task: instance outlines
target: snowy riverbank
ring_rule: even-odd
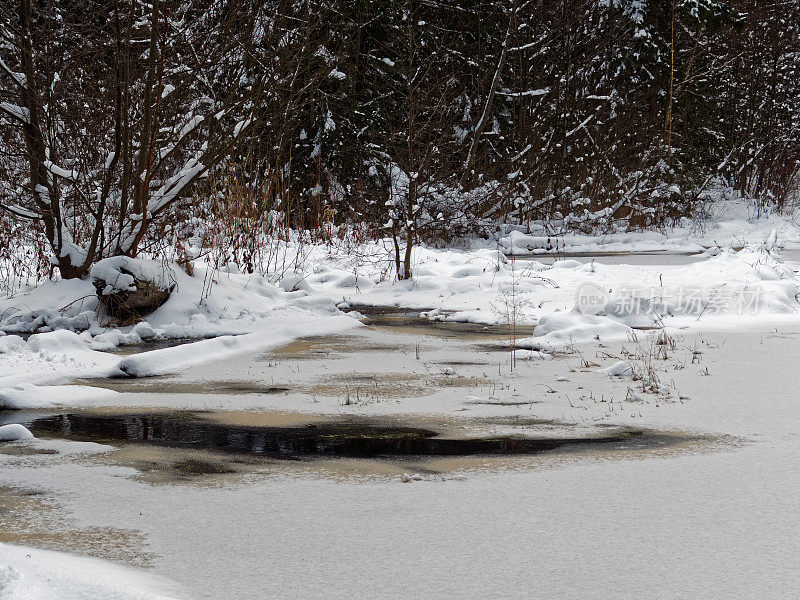
[[[687,229],[673,239],[651,232],[616,239],[574,238],[576,248],[640,247],[627,237],[638,235],[663,248],[670,240],[688,244],[724,239],[728,246],[713,246],[699,255],[652,254],[625,262],[626,257],[547,255],[512,259],[496,248],[464,250],[417,247],[414,252],[414,279],[406,281],[391,280],[382,244],[375,243],[344,250],[329,246],[285,246],[288,262],[299,266],[296,272],[241,274],[235,264],[211,273],[197,260],[191,276],[175,265],[110,258],[93,271],[116,282],[121,264],[129,271],[154,273],[174,288],[168,301],[136,326],[110,326],[90,280],[50,281],[0,301],[0,361],[0,405],[10,408],[46,406],[80,397],[85,404],[99,401],[110,392],[63,385],[72,379],[116,375],[148,376],[173,372],[232,354],[273,347],[303,336],[328,334],[358,326],[359,306],[416,311],[431,321],[464,322],[489,325],[536,326],[533,337],[516,339],[517,347],[548,352],[562,352],[590,342],[631,338],[637,329],[664,328],[669,331],[731,330],[751,325],[795,322],[800,316],[798,264],[784,258],[786,252],[797,258],[798,229],[786,218],[772,217],[751,222],[743,218],[711,223],[703,238]],[[157,349],[123,359],[102,351],[125,345],[185,338],[202,340],[176,347]],[[518,251],[519,232],[505,239]],[[19,334],[38,332],[25,340]],[[354,309],[347,317],[340,311]],[[734,250],[733,244],[749,244]]]

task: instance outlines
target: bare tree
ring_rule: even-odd
[[[80,277],[98,257],[116,254],[137,255],[151,227],[239,144],[268,113],[264,108],[285,82],[286,63],[298,64],[303,46],[302,34],[288,32],[285,23],[274,17],[273,5],[243,0],[154,0],[149,4],[126,0],[54,0],[44,3],[6,0],[0,27],[0,125],[15,129],[5,136],[15,149],[3,158],[6,172],[14,177],[0,188],[0,206],[18,218],[40,222],[62,277]],[[282,40],[277,50],[266,38]]]
[[[436,216],[431,201],[441,190],[439,186],[446,183],[457,185],[457,179],[451,175],[455,164],[452,130],[456,120],[453,108],[459,91],[456,76],[458,63],[447,50],[452,34],[442,25],[448,13],[449,7],[408,0],[399,13],[400,19],[391,29],[390,44],[382,49],[385,54],[393,57],[388,71],[385,119],[375,138],[377,150],[374,158],[384,175],[389,220],[387,225],[394,242],[395,265],[398,279],[410,279],[412,275],[412,250],[426,229],[436,222]]]

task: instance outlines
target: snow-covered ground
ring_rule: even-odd
[[[534,225],[529,233],[521,230],[509,232],[500,238],[499,245],[505,254],[545,254],[554,251],[565,253],[630,252],[701,252],[708,248],[743,247],[762,241],[772,230],[776,232],[781,244],[796,246],[800,243],[800,225],[795,214],[757,214],[752,204],[745,201],[719,201],[709,206],[709,216],[701,221],[684,219],[675,226],[662,231],[617,232],[591,236],[578,233],[555,235],[543,225]]]
[[[412,281],[392,282],[380,243],[346,252],[325,246],[294,248],[305,257],[296,274],[242,275],[235,266],[211,274],[198,263],[192,276],[168,264],[125,263],[169,279],[176,287],[167,303],[137,326],[107,328],[91,281],[50,281],[0,303],[0,408],[17,410],[0,414],[0,488],[44,495],[66,516],[65,531],[104,528],[134,532],[145,541],[153,576],[104,563],[0,543],[0,599],[173,598],[179,590],[160,577],[176,580],[194,598],[506,597],[792,598],[800,594],[800,487],[800,417],[795,393],[800,384],[797,229],[787,217],[749,221],[736,211],[701,231],[687,227],[667,234],[621,234],[600,238],[560,238],[559,251],[701,251],[702,256],[652,255],[645,260],[517,257],[547,248],[547,237],[515,233],[468,250],[417,248]],[[686,444],[657,451],[631,443],[629,451],[595,455],[583,453],[504,461],[401,461],[379,467],[262,465],[210,483],[147,481],[141,465],[112,448],[79,442],[30,439],[16,423],[28,423],[49,407],[65,410],[208,410],[227,420],[351,416],[437,422],[462,435],[593,435],[620,425],[689,435]],[[360,306],[414,309],[422,318],[363,327]],[[118,346],[184,337],[209,339],[127,355],[105,352]],[[73,379],[165,375],[167,379],[128,379],[71,385]],[[120,286],[116,258],[95,274]],[[515,370],[511,371],[508,326],[518,327]],[[258,394],[259,385],[286,388],[286,393]],[[231,382],[244,385],[242,393],[228,392]],[[89,553],[107,557],[103,546]]]
[[[152,280],[171,281],[175,288],[166,303],[140,323],[120,329],[108,326],[91,279],[47,282],[0,302],[0,312],[5,316],[0,331],[0,408],[31,408],[80,402],[90,404],[107,401],[108,391],[67,385],[72,379],[121,375],[154,375],[171,372],[244,352],[273,347],[302,336],[326,334],[359,326],[358,320],[342,314],[328,297],[303,290],[285,290],[261,277],[218,272],[211,274],[200,268],[192,277],[175,266],[129,259],[109,259],[98,264],[93,273],[94,277],[106,278],[124,289],[126,283],[118,269],[120,263],[133,273],[149,272]],[[173,338],[199,338],[192,344],[159,349],[133,357],[122,357],[103,352],[123,344],[134,344]],[[25,340],[20,335],[36,331]]]
[[[108,324],[91,281],[52,281],[0,301],[0,330],[10,334],[0,340],[0,377],[9,376],[9,370],[41,373],[40,384],[56,375],[91,376],[119,368],[119,363],[102,354],[85,352],[156,339],[193,338],[248,334],[250,338],[199,344],[191,349],[161,351],[144,367],[145,357],[135,359],[135,375],[164,373],[251,343],[280,343],[304,334],[312,318],[324,332],[346,324],[339,310],[363,305],[417,309],[428,319],[491,324],[538,325],[534,338],[521,342],[522,347],[554,351],[592,340],[629,337],[633,328],[668,327],[689,330],[730,328],[777,319],[791,320],[798,315],[800,283],[795,270],[784,261],[786,253],[795,258],[800,231],[789,218],[774,216],[753,221],[743,218],[744,205],[729,204],[730,219],[710,222],[702,236],[692,228],[676,229],[668,235],[648,232],[605,238],[575,237],[571,249],[639,248],[630,235],[650,240],[647,250],[663,250],[680,241],[682,250],[706,248],[700,256],[653,255],[638,264],[604,260],[604,256],[553,259],[510,258],[504,253],[518,248],[519,231],[499,240],[497,247],[467,250],[415,248],[413,279],[399,282],[391,278],[389,255],[381,242],[343,250],[328,245],[286,247],[290,262],[299,265],[297,272],[245,275],[234,264],[213,273],[197,262],[192,277],[175,265],[121,258],[107,259],[94,267],[91,275],[124,290],[131,277],[123,272],[144,273],[164,286],[175,286],[168,302],[137,325],[117,328]],[[38,332],[26,345],[15,333]],[[61,329],[81,332],[68,340]]]
[[[680,331],[735,329],[749,323],[794,322],[800,317],[800,284],[793,265],[784,261],[774,238],[738,251],[728,249],[687,264],[659,264],[657,256],[650,265],[584,263],[568,259],[546,265],[534,260],[510,260],[493,250],[459,251],[419,248],[415,254],[419,263],[412,281],[375,281],[367,274],[353,275],[333,257],[325,255],[308,262],[308,273],[296,275],[287,292],[257,276],[219,274],[211,293],[200,305],[191,299],[207,276],[198,271],[194,278],[182,273],[179,286],[168,302],[139,325],[120,329],[100,329],[93,311],[94,325],[79,334],[64,329],[32,335],[25,341],[13,333],[0,338],[0,404],[10,408],[46,406],[60,399],[63,403],[80,396],[85,402],[102,401],[107,392],[59,387],[70,379],[124,374],[140,376],[166,374],[226,356],[283,344],[302,336],[328,334],[358,326],[358,311],[344,315],[333,303],[344,309],[361,305],[423,309],[422,316],[430,320],[523,326],[537,325],[532,337],[516,340],[517,347],[548,352],[569,350],[586,342],[618,340],[635,337],[634,328],[664,328]],[[145,339],[230,334],[175,347],[155,350],[123,358],[98,351],[141,340],[146,331]],[[35,288],[27,297],[15,297],[5,302],[29,305],[43,302],[51,287],[76,285],[68,280]],[[259,293],[253,293],[252,279],[257,280]],[[29,325],[36,320],[14,322]]]
[[[195,379],[208,384],[249,374],[252,382],[267,381],[291,388],[300,381],[319,386],[314,396],[301,390],[285,395],[182,394],[177,406],[234,410],[245,408],[254,416],[277,409],[369,415],[441,413],[457,428],[489,417],[553,419],[573,433],[618,424],[713,436],[698,446],[650,451],[631,441],[630,453],[559,455],[512,461],[479,460],[456,465],[403,461],[392,468],[422,475],[408,484],[394,474],[363,476],[269,465],[208,485],[144,482],[138,469],[74,451],[79,442],[62,443],[59,454],[0,454],[0,486],[37,490],[55,501],[70,518],[69,527],[114,527],[143,533],[157,574],[177,580],[197,598],[422,597],[441,596],[526,598],[579,597],[609,599],[641,594],[656,598],[791,598],[799,594],[798,559],[800,423],[795,392],[800,383],[796,349],[800,328],[753,327],[741,332],[690,334],[678,339],[667,360],[656,360],[657,375],[669,390],[627,399],[627,388],[639,389],[643,382],[610,376],[603,370],[617,363],[624,347],[632,352],[631,365],[640,366],[635,344],[623,342],[583,347],[583,354],[520,362],[512,376],[503,349],[489,350],[474,339],[450,341],[419,332],[382,332],[384,342],[398,349],[376,350],[379,333],[361,328],[307,350],[307,359],[291,347],[266,361],[255,355],[228,360],[172,380],[175,385]],[[340,382],[347,371],[352,375],[395,372],[408,376],[380,394],[346,406],[338,388],[325,390],[322,384]],[[462,387],[444,384],[419,392],[412,377],[438,370],[441,378],[487,379]],[[171,395],[143,391],[121,393],[130,406],[169,406]],[[455,366],[455,374],[444,376],[445,362],[466,359],[476,364]],[[518,433],[541,434],[537,425],[506,425]],[[533,404],[501,405],[501,400],[528,400]],[[412,340],[420,344],[420,360],[415,359]],[[330,343],[330,354],[318,352]]]
[[[177,600],[181,596],[177,586],[159,578],[95,559],[78,557],[56,552],[14,546],[0,543],[0,599],[8,600]]]

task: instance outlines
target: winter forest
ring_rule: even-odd
[[[630,600],[788,600],[800,597],[800,21],[799,0],[0,0],[0,600]]]
[[[157,0],[151,4],[94,0],[5,1],[0,19],[0,202],[6,255],[18,239],[35,240],[36,255],[23,258],[26,269],[48,270],[51,257],[64,277],[79,277],[103,257],[178,252],[188,234],[222,238],[234,261],[256,268],[245,232],[277,233],[283,228],[330,232],[341,225],[363,227],[365,236],[394,238],[404,253],[418,240],[439,245],[465,235],[485,235],[502,222],[530,229],[532,221],[544,223],[551,234],[659,227],[703,210],[703,201],[713,190],[754,199],[767,211],[796,200],[800,159],[800,6],[793,0],[777,2],[702,0],[427,2],[362,1],[352,2]],[[399,277],[412,276],[408,259],[399,261]]]

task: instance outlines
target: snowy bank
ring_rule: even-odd
[[[96,559],[73,556],[67,554],[4,544],[0,543],[0,600],[175,600],[181,596],[176,585],[159,577]]]
[[[545,223],[532,223],[527,230],[506,225],[506,231],[499,236],[498,243],[500,249],[507,255],[568,253],[629,252],[675,252],[688,253],[699,252],[709,248],[732,247],[738,248],[760,243],[774,230],[779,246],[800,244],[800,228],[792,216],[777,214],[759,215],[752,202],[744,200],[719,200],[710,206],[711,216],[699,221],[684,218],[665,230],[614,231],[600,235],[592,235],[568,230],[561,232]]]
[[[6,425],[0,426],[0,442],[18,441],[22,441],[34,439],[33,435],[27,428],[22,425],[16,424]]]
[[[91,283],[74,280],[49,282],[0,303],[0,314],[6,315],[0,326],[11,332],[37,331],[26,340],[18,335],[0,335],[0,408],[12,409],[98,405],[114,391],[83,386],[65,385],[74,379],[129,375],[142,376],[169,373],[244,352],[255,352],[286,343],[300,336],[324,335],[359,326],[358,320],[341,312],[328,296],[292,286],[286,291],[265,277],[216,272],[210,273],[198,268],[193,277],[180,270],[149,261],[121,258],[102,261],[92,271],[102,291],[124,290],[133,284],[134,276],[148,278],[172,289],[169,299],[143,322],[123,328],[102,327],[103,314]],[[117,346],[171,338],[200,338],[195,342],[170,348],[153,350],[125,358],[104,352]]]
[[[113,375],[119,372],[117,368],[119,357],[89,349],[85,339],[70,331],[60,330],[30,336],[26,342],[16,336],[7,336],[0,339],[17,338],[4,350],[0,348],[0,408],[34,408],[51,405],[55,402],[67,402],[76,397],[107,395],[108,391],[80,386],[64,387],[60,385],[75,377],[100,377]],[[34,391],[34,385],[48,387],[37,387]]]
[[[119,392],[98,387],[79,385],[40,385],[28,384],[7,385],[8,379],[0,377],[0,386],[4,386],[0,391],[0,410],[14,410],[48,408],[59,406],[85,406],[106,403]]]
[[[518,347],[551,352],[598,340],[624,339],[636,328],[728,329],[775,318],[796,318],[800,313],[800,281],[793,265],[782,258],[781,247],[800,243],[800,233],[788,218],[775,216],[753,221],[735,213],[734,218],[710,222],[702,234],[687,226],[671,236],[655,232],[621,233],[608,237],[575,236],[572,249],[643,249],[639,241],[661,239],[661,249],[699,249],[712,244],[709,250],[691,257],[647,256],[647,260],[631,261],[579,256],[558,260],[540,255],[511,259],[503,252],[534,251],[549,240],[513,231],[492,248],[484,246],[469,250],[414,247],[412,280],[393,280],[387,246],[381,241],[347,246],[285,242],[286,261],[298,271],[243,275],[235,264],[214,272],[195,260],[193,276],[173,264],[120,257],[103,260],[91,269],[100,293],[130,290],[138,277],[172,290],[166,302],[135,326],[118,327],[108,321],[91,281],[72,280],[47,282],[0,302],[0,342],[0,405],[11,407],[52,405],[59,389],[29,388],[30,384],[59,386],[74,377],[99,377],[125,374],[141,376],[166,373],[239,352],[255,351],[287,342],[297,336],[320,335],[357,325],[338,310],[361,305],[413,309],[429,320],[537,326],[532,337],[522,340]],[[150,340],[215,338],[190,345],[144,353],[122,360],[99,351]],[[63,402],[93,402],[95,391],[64,389]],[[34,333],[27,342],[14,333]]]
[[[631,334],[632,328],[625,324],[603,316],[585,315],[579,313],[572,312],[546,315],[541,318],[535,330],[534,336],[519,340],[515,343],[519,348],[551,352],[568,350],[580,345],[597,341],[604,342],[619,339],[624,339]]]
[[[31,409],[58,406],[88,406],[105,404],[116,392],[108,389],[77,385],[62,385],[76,378],[123,376],[149,376],[171,373],[209,362],[217,361],[240,354],[258,352],[288,343],[299,337],[325,335],[345,331],[361,325],[360,321],[340,313],[338,315],[305,319],[266,331],[261,331],[239,336],[224,336],[122,357],[89,348],[90,341],[77,334],[64,330],[34,335],[11,351],[0,354],[0,409]]]
[[[359,326],[360,322],[346,315],[341,315],[318,319],[315,319],[292,326],[275,329],[269,333],[259,332],[237,336],[224,336],[183,345],[146,352],[126,357],[119,362],[118,368],[127,375],[140,377],[167,374],[204,362],[220,360],[238,354],[262,351],[285,344],[299,337],[326,335]]]
[[[174,264],[123,257],[102,260],[92,267],[90,279],[48,281],[0,301],[0,330],[9,333],[40,333],[58,330],[84,332],[96,340],[97,350],[120,344],[136,344],[147,338],[199,338],[267,331],[289,322],[299,322],[318,317],[339,314],[338,308],[325,296],[300,289],[285,290],[267,277],[209,270],[198,264],[191,276]],[[171,291],[168,300],[136,326],[117,327],[105,312],[92,281],[98,282],[100,294],[130,290],[136,276]]]
[[[511,260],[495,250],[455,251],[419,247],[414,251],[415,267],[413,281],[380,281],[376,273],[365,267],[355,276],[349,264],[338,265],[335,258],[322,256],[310,267],[306,280],[312,289],[321,290],[335,300],[350,305],[400,307],[423,311],[423,316],[433,320],[538,326],[536,336],[549,335],[563,346],[570,339],[578,343],[600,336],[624,337],[630,329],[669,326],[731,328],[750,321],[798,314],[800,307],[797,297],[800,282],[791,264],[783,260],[780,254],[761,244],[739,250],[718,250],[688,261],[662,262],[657,256],[644,264],[616,264],[574,259],[557,260],[550,265],[532,258]]]

